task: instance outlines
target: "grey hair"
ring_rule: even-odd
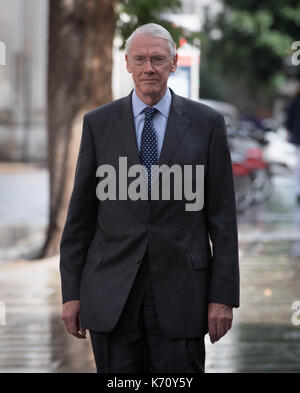
[[[133,40],[137,35],[149,35],[153,37],[161,38],[167,41],[169,51],[171,58],[174,58],[176,54],[176,49],[175,44],[169,32],[162,26],[158,24],[152,23],[148,23],[137,28],[129,37],[126,41],[125,46],[125,52],[128,56],[129,55]]]

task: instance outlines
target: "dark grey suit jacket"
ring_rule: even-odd
[[[205,173],[204,206],[202,210],[190,212],[185,210],[186,200],[170,200],[147,201],[143,200],[113,200],[99,201],[96,195],[96,188],[99,180],[96,176],[96,168],[103,163],[113,165],[118,175],[119,157],[128,157],[128,166],[140,163],[132,113],[131,95],[98,108],[84,115],[82,136],[74,184],[60,246],[60,265],[63,301],[81,300],[80,319],[83,328],[104,332],[109,332],[115,327],[147,247],[157,311],[161,327],[165,335],[171,338],[185,338],[198,337],[207,332],[207,310],[209,301],[239,306],[239,281],[238,248],[235,197],[231,162],[223,116],[210,107],[177,95],[172,91],[172,102],[163,145],[158,164],[204,165]]]

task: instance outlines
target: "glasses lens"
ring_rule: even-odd
[[[153,56],[155,57],[151,58],[151,62],[154,66],[158,66],[164,64],[164,63],[166,59],[165,57],[161,56]]]
[[[166,61],[166,57],[162,56],[154,56],[150,58],[150,61],[153,66],[159,66],[165,63]],[[138,66],[140,66],[144,65],[147,61],[148,60],[144,57],[134,57],[133,60],[134,64]]]
[[[133,60],[135,65],[140,66],[144,64],[145,62],[145,58],[141,57],[134,57]]]

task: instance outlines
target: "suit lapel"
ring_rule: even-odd
[[[135,127],[132,108],[132,91],[128,96],[121,99],[121,102],[119,115],[115,120],[116,130],[121,140],[124,150],[125,155],[127,158],[128,167],[137,164],[141,164],[139,157],[138,147],[136,137]]]
[[[163,143],[161,152],[158,161],[158,165],[167,164],[175,152],[181,141],[187,129],[189,122],[185,115],[185,109],[181,97],[177,95],[170,88],[172,95],[172,99],[170,111],[166,129]]]

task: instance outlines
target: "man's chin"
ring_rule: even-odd
[[[161,94],[161,88],[157,87],[159,86],[148,85],[150,86],[143,87],[141,90],[141,91],[144,96],[155,97],[156,97]]]
[[[156,86],[148,84],[150,85],[143,87],[142,91],[143,91],[144,94],[157,94],[159,92],[159,88]]]

